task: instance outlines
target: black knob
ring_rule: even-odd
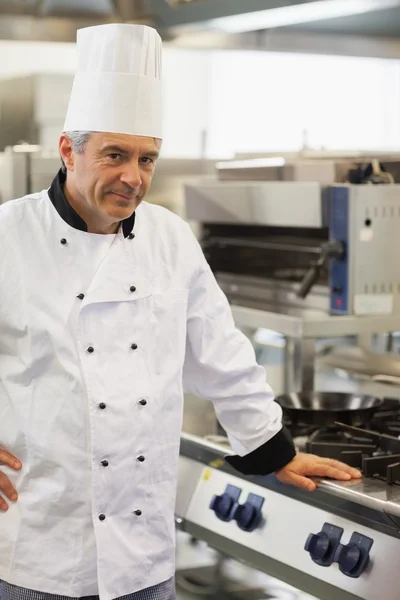
[[[107,467],[109,464],[108,460],[104,460],[102,461],[101,462],[101,463],[103,467]]]
[[[130,289],[130,290],[132,293],[136,291],[136,287],[135,286],[131,286]]]
[[[215,496],[212,500],[210,504],[210,508],[214,511],[217,517],[221,520],[225,521],[229,521],[233,518],[232,511],[235,501],[233,497],[226,492],[221,495]]]
[[[103,402],[102,401],[99,405],[100,410],[101,409],[105,409],[106,408],[106,404]]]
[[[139,509],[138,509],[134,511],[134,513],[136,516],[140,516],[142,515],[142,511]]]
[[[94,352],[94,348],[91,346],[90,345],[87,349],[88,354],[89,353],[93,353]]]
[[[81,300],[83,300],[85,296],[83,295],[85,294],[82,293],[78,294],[77,298]]]
[[[147,402],[145,399],[141,399],[143,400],[140,400],[139,404],[143,406],[144,406],[148,403]]]
[[[100,513],[99,518],[100,521],[104,521],[106,518],[107,517],[103,514],[101,514]]]

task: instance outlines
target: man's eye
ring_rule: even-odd
[[[141,160],[142,163],[145,164],[149,164],[153,162],[151,158],[147,157],[142,157]]]
[[[108,155],[112,160],[116,160],[120,158],[121,158],[121,154],[115,153],[113,153]]]

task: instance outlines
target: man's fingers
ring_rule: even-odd
[[[317,487],[315,483],[310,479],[306,477],[297,474],[293,472],[289,472],[287,473],[282,473],[282,475],[277,475],[278,479],[283,483],[293,485],[298,487],[307,491],[315,491],[316,487]]]
[[[0,511],[4,511],[3,512],[8,510],[8,505],[4,499],[0,496]]]
[[[0,471],[0,489],[4,494],[6,497],[13,501],[17,501],[17,493],[14,487],[11,482],[5,474]]]
[[[308,474],[314,476],[323,477],[327,477],[340,480],[347,480],[351,479],[351,474],[342,470],[323,463],[317,463],[313,465]]]
[[[3,449],[0,448],[0,464],[3,464],[8,466],[16,470],[19,470],[22,466],[21,462],[15,457],[14,456]]]
[[[319,457],[319,462],[323,463],[321,464],[326,464],[330,466],[345,472],[349,473],[352,477],[357,478],[363,477],[360,471],[359,470],[349,466],[344,463],[337,460],[327,458],[323,458]]]

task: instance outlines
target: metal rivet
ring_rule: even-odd
[[[142,515],[142,511],[138,509],[134,511],[134,514],[138,516],[141,516]]]
[[[148,403],[147,402],[145,399],[141,399],[143,400],[140,400],[139,404],[143,406],[144,406]]]
[[[136,459],[140,462],[144,462],[145,461],[145,457],[144,456],[140,456]]]
[[[104,521],[106,518],[107,517],[103,514],[101,514],[100,513],[99,518],[100,521]]]
[[[83,293],[79,293],[81,294],[78,294],[77,298],[81,300],[83,300],[85,296]]]
[[[129,239],[131,240],[135,238],[135,234],[134,233],[130,233],[128,236],[128,240]]]
[[[99,405],[100,410],[101,409],[105,409],[106,408],[106,404],[103,402],[102,401]]]
[[[101,463],[103,467],[107,467],[109,464],[110,463],[106,460],[102,460],[104,461],[101,461]]]
[[[132,293],[136,291],[136,287],[135,286],[131,286],[130,288],[130,292],[132,292]]]
[[[89,353],[93,353],[94,352],[94,348],[91,346],[90,345],[87,349],[88,354]]]
[[[131,348],[132,350],[136,350],[138,348],[137,344],[133,343],[131,346]]]
[[[64,238],[63,237],[60,241],[61,244],[63,245],[67,244],[67,240]]]

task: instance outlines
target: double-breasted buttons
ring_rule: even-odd
[[[102,466],[105,467],[109,466],[109,464],[108,460],[104,460],[102,461],[101,462]]]
[[[94,352],[94,348],[91,346],[90,345],[87,349],[88,354],[89,353],[93,353]]]
[[[64,238],[63,237],[60,241],[60,242],[62,245],[66,245],[67,244],[67,240]]]
[[[136,516],[140,516],[142,515],[142,511],[139,509],[138,509],[134,511],[134,513]]]
[[[128,235],[128,239],[131,240],[135,238],[135,234],[134,233],[131,233]]]
[[[139,462],[143,462],[145,461],[145,457],[141,455],[142,456],[137,457],[137,459]]]
[[[106,518],[107,517],[103,514],[101,514],[100,513],[99,518],[100,521],[104,521]]]
[[[106,408],[106,404],[103,402],[102,401],[99,405],[100,410],[101,409],[105,409]]]
[[[77,295],[77,297],[78,299],[83,300],[85,296],[83,293],[81,293]]]
[[[139,403],[141,406],[145,406],[147,403],[148,402],[144,399],[141,399],[139,402]]]
[[[130,292],[133,293],[136,291],[136,287],[133,285],[131,286],[130,287]]]

